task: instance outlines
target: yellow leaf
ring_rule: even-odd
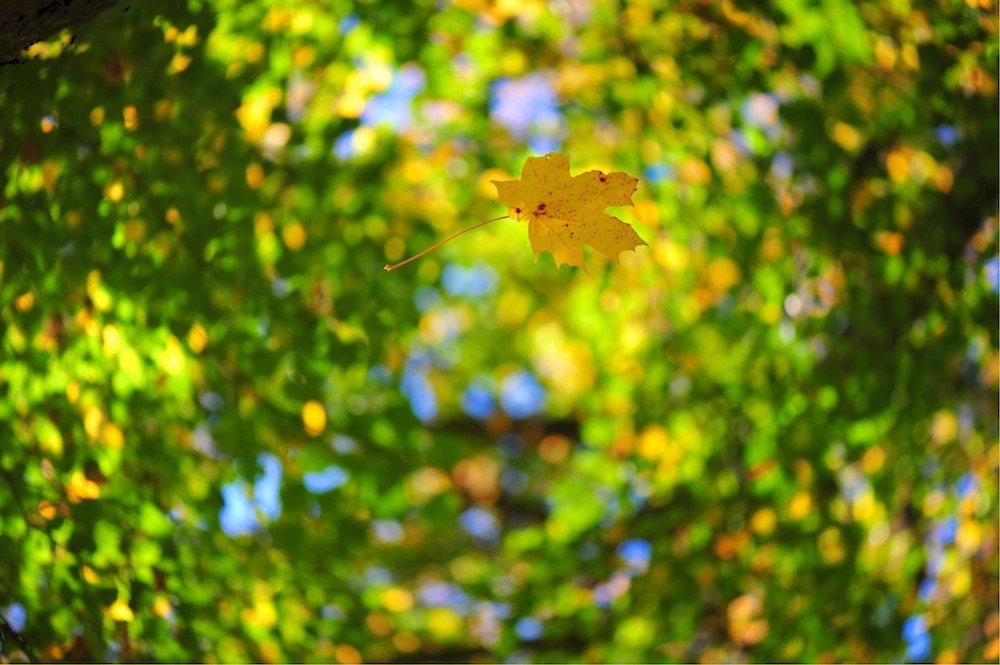
[[[101,426],[104,420],[103,414],[99,408],[91,405],[86,407],[83,413],[84,429],[89,439],[95,440],[100,432]]]
[[[876,233],[874,239],[877,246],[887,254],[895,256],[900,253],[905,243],[905,238],[901,233],[886,231],[881,231]]]
[[[194,323],[189,331],[187,339],[190,347],[195,353],[200,353],[205,347],[209,340],[207,332],[201,324],[196,322]]]
[[[123,124],[126,130],[130,131],[135,129],[138,122],[137,108],[133,105],[128,105],[123,110]]]
[[[35,297],[33,293],[28,292],[15,299],[15,306],[20,311],[27,311],[31,309],[35,302]]]
[[[965,596],[971,588],[972,578],[968,568],[964,568],[956,573],[952,580],[951,587],[952,594],[957,597]]]
[[[655,460],[661,459],[667,452],[669,447],[669,436],[666,430],[660,425],[654,425],[645,429],[639,438],[638,445],[638,452],[644,459]]]
[[[843,149],[849,151],[855,150],[859,145],[861,141],[861,134],[852,126],[843,122],[837,122],[834,126],[832,132],[832,138]]]
[[[165,619],[169,617],[173,612],[170,602],[164,597],[160,596],[154,601],[153,608],[155,614],[161,618]]]
[[[167,341],[165,350],[162,355],[161,360],[163,368],[168,374],[175,375],[183,371],[185,363],[185,357],[180,343],[175,336],[170,336]]]
[[[710,167],[702,160],[696,157],[689,157],[680,166],[678,170],[678,175],[680,180],[688,184],[699,185],[705,185],[711,182],[712,174]]]
[[[407,611],[413,607],[414,602],[412,594],[408,591],[399,587],[392,587],[385,590],[381,595],[382,605],[391,612],[403,612]]]
[[[39,514],[46,520],[52,520],[56,515],[58,510],[56,505],[44,500],[39,503]]]
[[[979,549],[982,542],[982,529],[978,522],[971,520],[965,520],[958,528],[956,535],[956,546],[961,553],[966,556],[972,556]]]
[[[81,390],[80,385],[77,381],[71,381],[67,384],[66,391],[67,400],[72,404],[76,404],[79,398]]]
[[[64,441],[59,429],[47,418],[39,419],[36,431],[39,445],[41,449],[49,455],[57,457],[62,456]]]
[[[103,350],[105,355],[110,358],[114,356],[122,346],[122,341],[120,333],[114,325],[106,325],[103,331]]]
[[[246,170],[246,180],[251,189],[258,189],[263,183],[265,176],[265,172],[261,165],[254,163],[248,166]]]
[[[827,564],[834,565],[841,562],[845,556],[845,551],[841,541],[841,535],[839,530],[835,527],[828,527],[818,536],[818,549],[822,558]]]
[[[319,436],[324,430],[327,423],[327,416],[324,407],[318,401],[310,400],[303,406],[301,414],[304,426],[307,432],[311,436]]]
[[[453,637],[463,629],[463,620],[459,615],[449,608],[440,607],[430,610],[427,617],[427,626],[432,636],[439,640],[447,640]]]
[[[799,491],[792,498],[789,508],[789,515],[794,520],[799,520],[808,515],[812,507],[811,495],[804,491]]]
[[[413,653],[421,648],[421,641],[412,633],[404,631],[395,635],[393,638],[393,644],[396,648],[396,649],[405,654]]]
[[[959,430],[958,421],[954,413],[946,409],[942,409],[935,414],[931,427],[931,438],[934,444],[939,445],[950,442],[957,437]]]
[[[129,606],[125,601],[118,599],[108,608],[107,613],[108,617],[115,621],[120,621],[129,622],[133,620],[134,616],[133,612]]]
[[[84,564],[82,567],[82,574],[84,579],[88,584],[93,585],[98,584],[100,580],[99,576],[93,568],[88,565]]]
[[[886,167],[891,179],[897,183],[901,183],[907,180],[909,176],[910,166],[910,155],[912,151],[905,149],[897,149],[890,152],[886,158]]]
[[[282,230],[282,237],[287,247],[293,251],[299,251],[304,245],[307,238],[307,234],[303,225],[298,222],[293,222]]]
[[[881,446],[877,445],[868,449],[863,456],[861,464],[863,470],[868,476],[878,472],[883,467],[886,456],[884,450]]]
[[[192,58],[182,53],[176,53],[168,66],[168,73],[175,74],[185,71],[192,61]]]
[[[118,426],[113,423],[109,422],[103,426],[103,436],[104,444],[113,449],[120,449],[124,447],[124,437],[122,432]]]
[[[85,477],[83,473],[78,471],[73,473],[65,487],[67,498],[73,503],[78,503],[84,500],[100,498],[100,486]]]
[[[737,264],[729,258],[721,257],[711,261],[706,270],[706,278],[709,288],[716,293],[724,293],[733,286],[739,283],[741,277],[740,270]]]
[[[559,153],[550,153],[542,157],[528,157],[519,181],[493,181],[497,188],[499,202],[508,206],[511,218],[528,221],[528,233],[536,258],[543,251],[551,252],[558,266],[565,263],[583,268],[583,243],[589,245],[617,263],[621,252],[634,249],[640,245],[647,245],[628,224],[603,212],[607,206],[633,205],[631,198],[637,187],[637,179],[621,172],[607,174],[594,170],[571,178],[568,157]]]
[[[256,598],[254,608],[256,621],[256,625],[266,628],[274,627],[277,617],[276,609],[272,600],[266,597]]]
[[[120,181],[115,181],[106,188],[105,194],[107,198],[113,202],[120,202],[124,195],[124,187]]]
[[[755,512],[751,519],[751,527],[754,532],[766,536],[774,532],[777,524],[777,515],[773,509],[764,507]]]
[[[352,646],[345,644],[340,644],[336,649],[334,654],[337,661],[343,665],[352,665],[363,662],[360,652]]]
[[[146,230],[144,221],[140,219],[129,219],[125,225],[125,237],[128,242],[138,242],[142,240],[145,235]]]

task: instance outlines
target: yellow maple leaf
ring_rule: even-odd
[[[631,198],[637,187],[637,179],[622,172],[605,173],[595,170],[571,177],[568,157],[559,153],[550,153],[542,157],[528,157],[519,181],[491,181],[497,186],[499,202],[508,205],[510,218],[528,221],[528,234],[536,259],[541,252],[548,251],[559,266],[565,263],[583,268],[583,243],[589,245],[617,263],[621,252],[646,244],[630,226],[621,220],[604,213],[605,207],[633,205]]]
[[[133,610],[129,607],[128,603],[119,598],[110,606],[106,610],[108,617],[115,621],[131,622],[134,618]]]
[[[548,251],[555,259],[558,267],[565,263],[585,269],[583,258],[583,244],[587,244],[618,263],[621,252],[635,249],[640,245],[647,245],[630,226],[621,220],[604,213],[605,207],[633,205],[631,198],[637,187],[638,179],[621,172],[604,173],[595,169],[571,178],[569,171],[569,158],[559,153],[550,153],[542,157],[529,157],[524,166],[521,179],[512,181],[491,181],[497,186],[499,202],[508,206],[508,214],[475,225],[458,232],[427,249],[395,265],[385,265],[385,271],[394,270],[419,258],[463,234],[501,219],[528,220],[528,236],[536,258],[543,251]]]

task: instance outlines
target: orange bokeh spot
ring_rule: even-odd
[[[303,225],[299,222],[293,222],[283,228],[282,233],[282,237],[287,247],[293,251],[299,251],[304,245],[307,238],[307,234]]]
[[[334,654],[335,659],[342,665],[357,665],[363,662],[360,652],[355,648],[349,645],[344,644],[336,647]]]
[[[539,456],[546,462],[550,464],[556,464],[564,460],[568,455],[570,448],[570,443],[565,437],[557,435],[551,435],[544,438],[539,444]]]

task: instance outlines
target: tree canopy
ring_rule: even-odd
[[[0,74],[0,660],[234,662],[961,662],[1000,658],[998,599],[998,316],[998,22],[993,0],[708,2],[697,0],[415,0],[411,2],[183,0],[121,4],[29,48]],[[527,158],[557,151],[572,157],[573,171],[625,172],[639,179],[633,208],[610,208],[649,244],[614,261],[588,249],[587,272],[532,253],[525,222],[498,220],[388,274],[382,270],[450,234],[506,212],[491,181],[516,180]]]

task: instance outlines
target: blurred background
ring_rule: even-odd
[[[30,47],[0,72],[0,661],[359,662],[996,662],[1000,656],[998,600],[998,20],[992,0],[751,2],[688,0],[417,0],[406,2],[182,0],[118,5]],[[574,174],[595,168],[639,177],[634,208],[611,208],[649,243],[616,265],[591,250],[585,272],[533,257],[524,224],[502,219],[389,274],[382,269],[461,229],[504,213],[491,180],[518,178],[526,156],[568,153]]]

